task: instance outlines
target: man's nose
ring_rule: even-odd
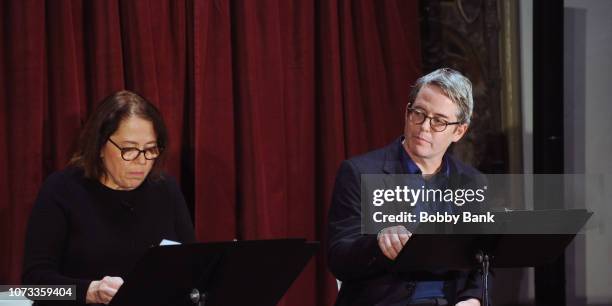
[[[431,131],[431,118],[427,117],[426,117],[422,124],[420,124],[420,128],[422,131],[429,132]]]

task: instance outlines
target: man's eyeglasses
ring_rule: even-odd
[[[453,125],[462,124],[462,121],[450,122],[444,119],[437,117],[432,117],[428,116],[423,110],[412,108],[408,108],[408,120],[412,123],[419,125],[424,124],[426,119],[430,119],[429,123],[432,130],[436,132],[442,132],[446,129],[448,125]]]
[[[137,148],[131,147],[127,147],[123,148],[121,147],[109,138],[107,140],[111,143],[121,151],[121,156],[123,160],[128,161],[132,161],[138,158],[142,152],[146,160],[153,160],[157,158],[161,154],[161,149],[157,146],[152,147],[141,150]]]

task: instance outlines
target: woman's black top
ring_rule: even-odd
[[[159,180],[146,179],[138,188],[128,191],[121,191],[110,189],[96,180],[85,178],[81,169],[72,167],[53,174],[47,178],[40,190],[29,220],[25,243],[23,278],[23,285],[76,285],[76,304],[85,304],[86,292],[91,282],[107,276],[115,276],[124,277],[151,246],[159,245],[162,238],[185,243],[195,242],[195,237],[192,222],[183,197],[177,182],[170,177],[166,176]]]

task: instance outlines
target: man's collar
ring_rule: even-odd
[[[422,174],[421,170],[406,151],[403,145],[406,137],[402,136],[399,143],[401,148],[400,159],[403,166],[407,174]],[[448,158],[446,152],[442,159],[441,169],[435,174],[442,174],[447,177],[451,176],[450,175],[450,170]]]

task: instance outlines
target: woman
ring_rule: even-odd
[[[175,180],[161,173],[160,167],[168,141],[166,129],[159,112],[153,105],[140,96],[130,91],[120,91],[106,98],[92,115],[82,131],[78,148],[67,168],[48,177],[40,190],[29,221],[25,245],[23,283],[34,285],[76,285],[76,304],[109,303],[123,282],[122,278],[151,246],[159,244],[162,238],[187,243],[195,240],[192,224],[183,196]]]

